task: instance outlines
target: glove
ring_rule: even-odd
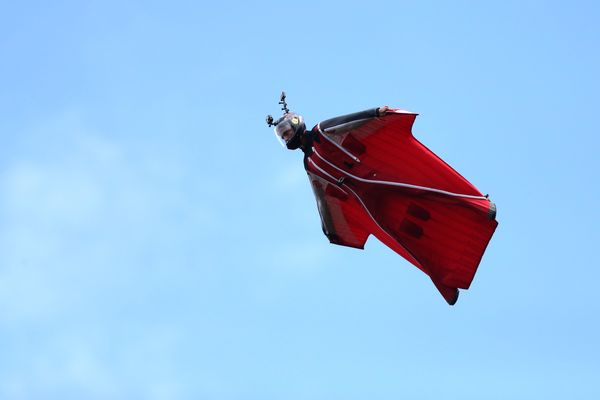
[[[387,106],[382,106],[377,109],[377,114],[378,116],[382,116],[386,114],[389,109],[389,107]]]

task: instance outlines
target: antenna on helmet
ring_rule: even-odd
[[[280,97],[280,99],[279,104],[283,106],[281,108],[284,113],[284,115],[288,113],[289,113],[289,111],[286,100],[286,93],[282,90]],[[272,116],[267,114],[266,121],[269,127],[278,125],[278,122],[275,122]]]
[[[286,113],[289,113],[289,110],[287,106],[286,98],[286,94],[283,90],[280,97],[280,99],[279,104],[282,105],[282,111],[284,111],[284,115]]]

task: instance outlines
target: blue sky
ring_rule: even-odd
[[[600,359],[597,246],[599,242],[598,181],[599,7],[593,2],[378,2],[245,3],[66,1],[0,3],[0,281],[0,399],[359,399],[370,398],[447,399],[552,399],[600,397]],[[414,135],[495,200],[500,224],[470,290],[463,292],[457,306],[449,308],[426,277],[373,238],[362,251],[330,245],[322,234],[317,209],[298,153],[284,151],[264,123],[266,113],[278,114],[277,98],[285,88],[291,108],[312,124],[326,118],[384,104],[418,112]]]

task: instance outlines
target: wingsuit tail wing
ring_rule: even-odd
[[[455,288],[445,285],[433,279],[432,280],[434,284],[440,293],[442,295],[449,305],[453,305],[457,302],[459,295],[459,289]]]

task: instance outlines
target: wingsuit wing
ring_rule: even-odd
[[[450,304],[456,302],[459,288],[468,288],[473,278],[488,243],[497,225],[495,219],[495,206],[488,200],[467,180],[412,136],[411,130],[416,114],[394,109],[389,115],[378,118],[362,118],[348,122],[333,120],[323,121],[317,128],[321,137],[315,145],[306,167],[316,196],[324,232],[332,243],[353,247],[362,248],[369,234],[374,234],[385,244],[430,276],[436,287]]]
[[[308,174],[315,197],[317,201],[318,210],[321,218],[323,233],[327,236],[331,243],[360,249],[364,249],[364,245],[369,235],[367,229],[369,221],[365,219],[365,213],[360,203],[337,185],[322,178],[315,174],[309,172]]]
[[[355,175],[366,177],[375,171],[379,180],[396,180],[401,179],[404,183],[423,186],[470,195],[483,196],[476,188],[456,171],[415,138],[412,133],[412,127],[418,114],[402,110],[392,110],[383,117],[373,118],[367,118],[356,121],[332,125],[337,119],[323,121],[320,125],[323,135],[338,144],[361,161],[353,165]]]

